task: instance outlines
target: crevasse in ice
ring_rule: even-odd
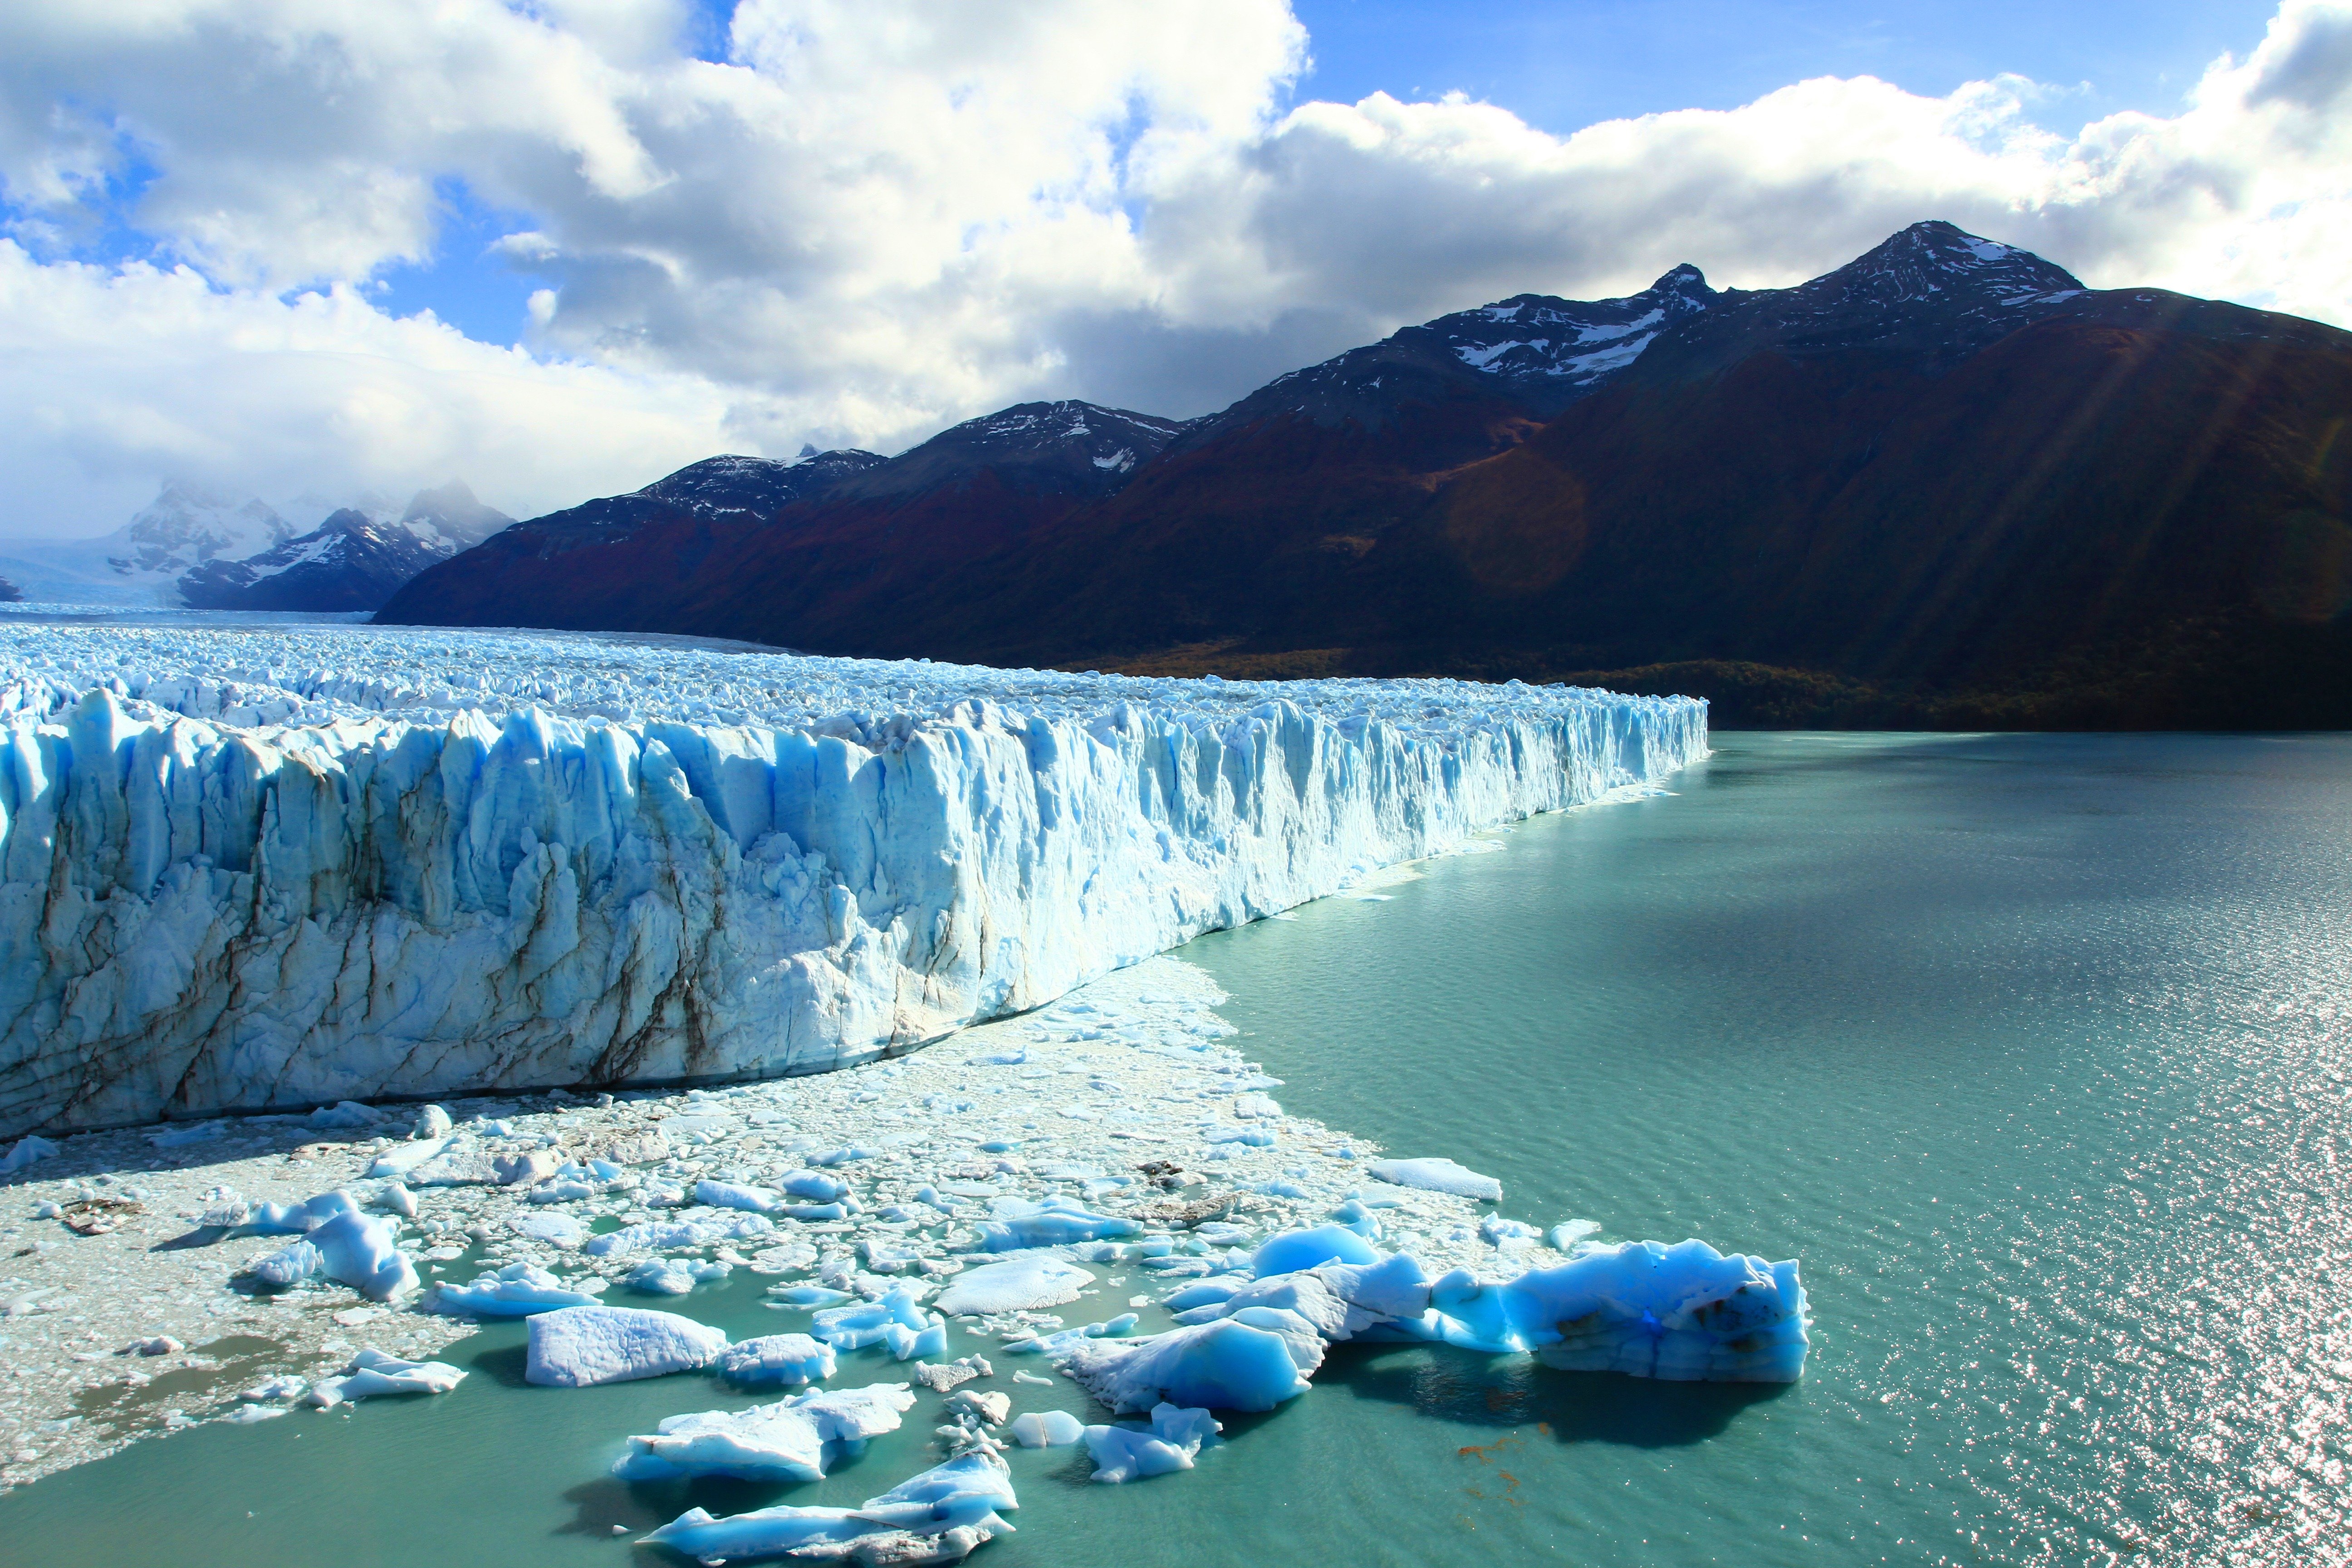
[[[450,1090],[750,1077],[820,1070],[927,1041],[964,1024],[1023,1010],[1190,938],[1333,892],[1377,867],[1445,850],[1482,826],[1659,782],[1706,750],[1704,703],[1567,689],[1425,680],[1251,683],[1137,679],[632,646],[594,637],[343,628],[246,630],[21,625],[0,630],[0,1133]]]

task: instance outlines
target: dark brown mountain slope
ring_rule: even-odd
[[[1768,352],[1691,383],[1620,386],[1572,408],[1521,446],[1427,486],[1401,482],[1343,516],[1302,514],[1285,534],[1265,516],[1254,549],[1199,498],[1172,513],[1139,485],[1025,554],[1003,598],[943,595],[909,605],[949,654],[1003,660],[1271,673],[1439,671],[1536,679],[1608,672],[1621,684],[1710,688],[1731,717],[1822,721],[2231,727],[2352,724],[2352,338],[2323,329],[2213,333],[2201,303],[2153,295],[2137,325],[2066,318],[2023,328],[1939,377],[1856,350],[1796,360]],[[1358,552],[1311,547],[1349,528],[1370,542]]]
[[[752,637],[821,651],[1223,674],[1445,673],[1692,690],[1717,699],[1717,722],[2135,727],[2352,725],[2352,335],[2303,321],[2149,290],[2089,291],[2047,262],[1939,225],[1918,225],[1839,271],[1795,289],[1713,294],[1692,273],[1657,320],[1621,300],[1574,331],[1627,337],[1624,359],[1602,374],[1576,337],[1580,394],[1544,406],[1479,367],[1549,316],[1522,305],[1463,314],[1496,340],[1451,347],[1465,374],[1409,333],[1273,385],[1185,432],[1106,494],[1006,507],[984,476],[888,502],[798,502],[700,558],[673,541],[658,559],[579,561],[537,583],[540,624],[600,602],[593,623]],[[420,577],[524,583],[462,557]],[[416,619],[473,619],[449,592]]]

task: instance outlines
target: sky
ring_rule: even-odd
[[[457,476],[516,516],[631,488],[719,450],[791,458],[806,444],[898,450],[956,421],[1025,399],[1072,395],[1181,417],[1218,408],[1276,374],[1433,315],[1528,290],[1590,298],[1628,292],[1684,260],[1723,287],[1799,282],[1931,216],[2041,252],[2099,286],[2155,284],[2352,324],[2352,0],[1856,5],[1847,0],[1496,0],[1475,8],[1388,0],[16,0],[0,12],[0,535],[87,535],[116,528],[169,480],[236,496],[411,490]]]

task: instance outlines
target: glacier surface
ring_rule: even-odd
[[[827,1069],[919,1046],[963,1025],[1028,1009],[1186,940],[1339,890],[1381,866],[1446,851],[1486,826],[1658,784],[1706,749],[1704,703],[1570,689],[1420,680],[1234,683],[831,659],[580,635],[25,623],[0,630],[0,1135],[461,1090],[753,1079]]]

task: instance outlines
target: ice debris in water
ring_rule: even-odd
[[[1036,1255],[981,1266],[956,1277],[936,1300],[939,1310],[949,1315],[999,1313],[1045,1308],[1077,1300],[1083,1289],[1096,1280],[1096,1274],[1050,1255]]]
[[[1424,680],[1208,682],[637,647],[583,636],[353,628],[216,628],[22,625],[0,628],[0,729],[14,761],[0,819],[0,946],[11,953],[0,1057],[24,1068],[0,1086],[0,1136],[51,1126],[119,1124],[253,1104],[324,1106],[313,1126],[364,1131],[382,1115],[341,1096],[401,1097],[485,1084],[573,1083],[620,1054],[644,1080],[838,1066],[1046,1000],[1194,937],[1339,890],[1369,868],[1444,851],[1488,825],[1654,783],[1706,753],[1704,703],[1559,688]],[[646,999],[681,994],[698,1006],[646,1010]],[[510,1152],[520,1183],[541,1162]]]
[[[834,1375],[837,1365],[835,1348],[806,1334],[788,1333],[756,1337],[731,1344],[718,1359],[715,1369],[721,1379],[742,1387],[793,1386],[824,1380]]]
[[[1411,1159],[1391,1159],[1373,1162],[1369,1170],[1376,1179],[1399,1185],[1444,1193],[1483,1201],[1499,1202],[1503,1194],[1500,1181],[1469,1170],[1448,1158],[1430,1157]]]
[[[1091,1478],[1094,1481],[1114,1484],[1193,1468],[1194,1458],[1204,1446],[1219,1443],[1222,1427],[1206,1409],[1182,1409],[1165,1402],[1153,1408],[1149,1428],[1142,1429],[1113,1425],[1087,1426],[1081,1433],[1097,1468]]]
[[[446,1363],[406,1361],[371,1347],[361,1350],[338,1375],[318,1380],[301,1396],[303,1402],[324,1408],[380,1394],[439,1394],[450,1392],[467,1373]]]
[[[525,1381],[534,1384],[580,1387],[656,1376],[708,1366],[729,1346],[726,1332],[681,1316],[660,1311],[597,1305],[564,1308],[530,1317]]]
[[[655,1435],[630,1436],[628,1450],[613,1467],[613,1475],[628,1481],[653,1481],[700,1477],[725,1477],[751,1481],[808,1481],[821,1479],[835,1461],[862,1453],[870,1438],[897,1429],[916,1398],[905,1384],[894,1384],[847,1390],[814,1390],[774,1403],[736,1411],[709,1411],[665,1418]]]
[[[708,1564],[786,1555],[835,1561],[851,1559],[880,1568],[959,1561],[985,1542],[1013,1528],[999,1513],[1018,1508],[1005,1462],[983,1448],[969,1451],[911,1479],[856,1509],[780,1505],[719,1519],[698,1507],[642,1538],[640,1543],[667,1546]]]

